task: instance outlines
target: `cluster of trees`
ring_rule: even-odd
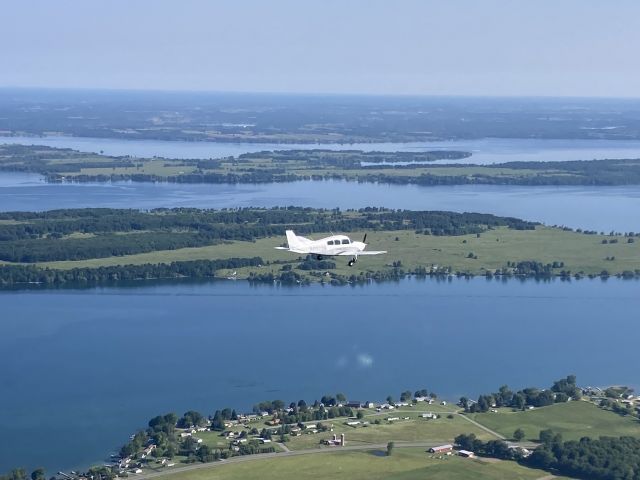
[[[45,470],[41,467],[33,470],[29,476],[26,470],[22,468],[13,469],[9,472],[5,474],[0,474],[0,480],[46,480]]]
[[[169,278],[199,278],[214,277],[217,270],[247,267],[253,267],[263,264],[261,257],[251,258],[234,258],[219,260],[202,260],[174,262],[167,264],[124,265],[92,268],[75,268],[67,270],[43,269],[28,265],[0,265],[0,286],[13,286],[21,284],[36,284],[53,285],[76,284],[94,284],[103,282],[124,281]]]
[[[283,414],[282,419],[283,423],[291,425],[311,421],[318,421],[347,416],[351,417],[354,416],[354,412],[351,407],[341,406],[331,406],[327,407],[321,406],[314,408],[295,408],[289,413]]]
[[[0,260],[27,263],[65,260],[69,261],[127,255],[164,250],[173,250],[181,248],[194,247],[219,243],[218,239],[212,238],[207,234],[187,232],[142,232],[131,235],[102,234],[87,238],[68,238],[62,240],[53,236],[47,238],[19,240],[10,242],[0,242]]]
[[[471,157],[471,152],[457,151],[393,152],[368,152],[357,150],[339,150],[313,149],[311,150],[294,150],[266,151],[242,154],[238,158],[239,163],[243,162],[267,159],[274,164],[280,165],[297,164],[303,163],[307,167],[314,169],[328,168],[353,169],[359,169],[365,164],[372,164],[379,168],[386,168],[403,167],[403,165],[383,165],[381,164],[408,163],[407,168],[417,168],[424,162],[432,162],[438,160],[456,160]]]
[[[585,437],[577,441],[569,441],[563,442],[561,436],[548,434],[541,436],[542,446],[537,449],[523,462],[532,467],[546,469],[569,477],[599,480],[635,480],[640,479],[640,439],[631,437],[602,437],[595,439]]]
[[[273,452],[273,448],[261,446],[257,441],[253,440],[241,446],[239,451],[235,452],[227,449],[218,449],[200,444],[190,435],[182,439],[178,437],[176,429],[187,429],[205,426],[211,421],[211,428],[218,431],[224,430],[224,421],[237,418],[236,411],[226,408],[222,410],[217,410],[213,416],[208,418],[196,411],[185,412],[183,416],[179,417],[174,413],[156,416],[149,421],[147,429],[136,433],[131,440],[121,447],[119,453],[122,458],[128,457],[137,458],[142,449],[149,444],[155,444],[156,448],[150,453],[154,458],[163,457],[171,458],[177,455],[186,456],[188,462],[210,462],[236,455],[244,455]]]
[[[336,263],[332,261],[326,260],[318,260],[312,256],[308,256],[306,259],[297,266],[298,269],[307,271],[310,270],[330,270],[336,268]]]
[[[514,274],[531,277],[549,277],[553,275],[555,269],[564,267],[564,262],[558,261],[544,264],[538,261],[528,260],[529,261],[507,262],[507,265],[513,269]]]
[[[475,434],[461,434],[455,437],[454,442],[460,449],[471,451],[478,455],[509,460],[520,458],[520,454],[517,449],[511,449],[505,441],[501,440],[490,440],[486,442],[476,438]]]
[[[551,405],[554,403],[562,403],[572,399],[579,399],[582,395],[582,391],[576,384],[576,378],[574,374],[554,382],[550,389],[541,390],[534,387],[527,388],[514,392],[505,385],[500,387],[497,393],[479,395],[477,402],[472,402],[466,397],[461,397],[459,403],[467,412],[487,412],[490,408],[509,407],[516,409],[523,409],[527,406],[541,407]]]
[[[328,420],[328,419],[346,416],[353,416],[354,412],[352,408],[342,405],[347,401],[344,394],[339,393],[335,396],[329,395],[325,395],[310,405],[302,399],[297,402],[291,402],[286,410],[283,400],[277,400],[261,402],[253,407],[253,411],[257,413],[264,412],[277,416],[286,425],[297,424],[303,422]]]

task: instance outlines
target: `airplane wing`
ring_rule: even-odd
[[[355,252],[351,251],[348,251],[344,252],[338,253],[332,255],[345,256],[351,256],[358,255],[356,256],[367,255],[374,255],[385,254],[388,252],[386,251],[363,251]]]

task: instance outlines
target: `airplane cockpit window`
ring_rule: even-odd
[[[342,244],[349,244],[350,242],[350,240],[348,239],[343,239],[342,242]]]

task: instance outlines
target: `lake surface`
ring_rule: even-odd
[[[38,174],[0,173],[0,211],[26,211],[65,208],[98,207],[149,209],[160,207],[185,207],[212,208],[260,206],[265,207],[291,205],[324,208],[359,208],[370,206],[418,210],[440,210],[490,213],[585,229],[603,231],[640,231],[640,186],[600,187],[587,186],[569,187],[490,186],[480,185],[426,187],[407,185],[370,184],[341,181],[311,181],[250,185],[246,184],[230,185],[118,182],[114,183],[46,184]]]
[[[118,288],[0,292],[2,315],[0,326],[0,412],[0,431],[5,441],[0,452],[0,472],[17,465],[48,467],[49,473],[99,462],[154,415],[172,411],[180,413],[193,408],[210,415],[215,409],[228,406],[246,410],[262,399],[312,400],[326,393],[346,392],[351,398],[379,400],[407,389],[427,388],[450,400],[493,390],[505,383],[517,389],[530,385],[545,386],[569,373],[577,374],[580,385],[638,384],[636,355],[640,324],[632,313],[640,310],[639,282],[613,279],[546,283],[476,279],[470,280],[410,280],[362,287],[255,287],[243,282],[148,284]]]
[[[0,472],[19,465],[31,468],[44,465],[49,473],[98,463],[156,414],[197,409],[208,415],[225,405],[247,410],[258,401],[275,398],[310,401],[327,393],[344,391],[353,398],[377,400],[408,389],[429,388],[450,399],[492,390],[507,382],[514,388],[545,384],[575,372],[581,384],[625,383],[639,386],[635,357],[640,326],[633,314],[640,308],[639,282],[613,279],[545,283],[478,279],[448,281],[407,279],[400,282],[353,287],[253,287],[243,282],[136,283],[130,286],[75,290],[0,291],[0,437],[12,439],[0,448]],[[293,205],[342,209],[375,206],[421,210],[477,211],[595,230],[640,231],[640,187],[395,186],[334,181],[251,185],[215,185],[155,183],[46,184],[39,175],[0,173],[0,211],[93,207],[133,208],[182,207],[210,208]],[[459,149],[473,151],[472,163],[526,160],[563,160],[640,157],[640,142],[524,140],[485,139],[476,141],[411,144],[370,144],[342,146],[225,144],[49,137],[16,141],[124,155],[200,158],[235,155],[250,151],[290,148],[350,148],[372,150],[408,150]]]
[[[402,151],[459,150],[471,152],[473,156],[454,162],[459,163],[488,164],[515,161],[553,161],[634,158],[640,158],[640,141],[629,140],[535,139],[515,139],[487,138],[483,139],[427,142],[392,143],[318,144],[232,143],[144,140],[134,140],[102,138],[55,136],[46,137],[0,137],[0,142],[32,145],[44,145],[60,148],[71,148],[77,150],[117,156],[129,155],[139,157],[152,157],[204,159],[236,156],[246,153],[270,150],[315,149],[379,151],[385,152]],[[442,160],[435,163],[453,163],[453,160]]]

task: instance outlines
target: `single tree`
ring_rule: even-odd
[[[391,456],[392,452],[393,452],[394,446],[395,446],[393,441],[389,441],[391,442],[388,442],[386,452],[387,456]]]
[[[45,472],[44,468],[41,467],[36,469],[31,473],[31,479],[34,480],[45,480]]]
[[[516,442],[518,442],[522,441],[525,437],[525,432],[520,428],[519,428],[515,430],[513,434],[513,437]]]
[[[550,429],[544,429],[546,430],[541,430],[539,434],[539,438],[540,442],[544,444],[548,444],[552,442],[554,436],[554,432]]]

